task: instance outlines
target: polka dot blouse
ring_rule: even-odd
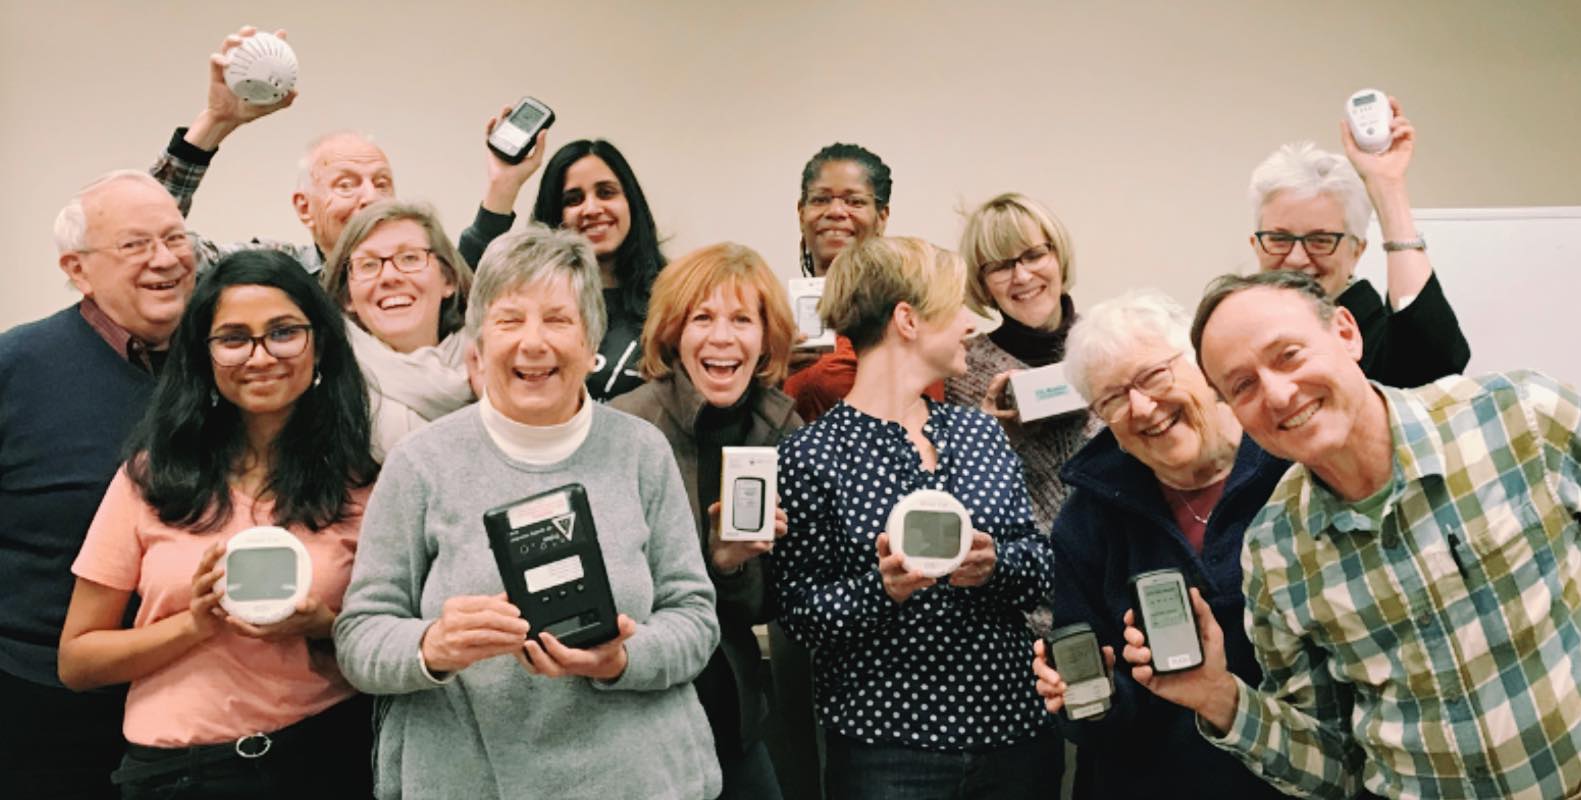
[[[861,413],[844,402],[779,445],[781,492],[790,532],[772,551],[775,590],[785,631],[813,651],[815,703],[821,724],[831,731],[863,742],[897,744],[940,752],[1010,745],[1029,738],[1049,723],[1030,671],[1031,640],[1023,619],[1051,590],[1053,569],[1048,539],[1035,530],[1021,465],[997,423],[980,410],[928,401],[929,419],[922,431],[939,454],[936,471],[926,472],[902,425]],[[997,556],[995,572],[983,587],[961,588],[941,583],[914,593],[902,606],[885,594],[877,566],[876,540],[896,502],[922,487],[948,491],[967,506],[975,528],[995,537]]]

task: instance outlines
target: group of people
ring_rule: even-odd
[[[893,178],[879,156],[851,143],[824,147],[803,168],[798,206],[803,274],[825,278],[818,314],[838,335],[832,351],[802,349],[781,278],[750,247],[721,242],[668,261],[632,165],[606,140],[577,140],[550,155],[544,133],[520,165],[489,157],[485,199],[454,243],[428,205],[396,199],[391,164],[366,135],[335,131],[310,144],[291,200],[313,243],[217,243],[189,231],[184,216],[222,139],[293,101],[253,107],[230,95],[221,72],[244,27],[211,58],[208,104],[147,172],[116,170],[70,199],[54,226],[61,268],[84,297],[72,307],[0,335],[0,578],[13,592],[0,613],[0,698],[19,723],[0,733],[0,794],[36,797],[236,797],[1057,798],[1067,740],[1077,745],[1076,796],[1563,796],[1581,788],[1581,557],[1572,553],[1581,513],[1581,401],[1574,389],[1530,372],[1461,378],[1470,351],[1412,222],[1405,178],[1416,136],[1396,101],[1390,148],[1367,154],[1342,127],[1344,154],[1286,145],[1260,164],[1250,180],[1258,273],[1218,279],[1192,317],[1163,293],[1140,289],[1077,311],[1073,238],[1048,207],[1012,192],[969,213],[958,253],[886,232]],[[533,628],[507,595],[481,520],[486,511],[571,483],[585,487],[618,617],[614,639],[581,649]],[[232,535],[258,525],[282,526],[312,554],[311,590],[284,621],[258,626],[225,611],[223,554]],[[1165,567],[1186,575],[1205,662],[1190,672],[1156,675],[1125,584],[1132,575]],[[970,514],[970,548],[959,567],[939,579],[912,570],[884,531],[895,503],[918,488],[948,491]],[[778,447],[774,541],[725,541],[720,534],[722,447]],[[1073,722],[1038,631],[1086,622],[1102,645],[1115,690],[1104,715]],[[1082,412],[1023,423],[1005,393],[1013,372],[1057,363],[1088,405]],[[1376,211],[1388,257],[1385,295],[1353,274]],[[512,232],[519,191],[543,168],[531,222]],[[767,623],[769,670],[754,628]]]

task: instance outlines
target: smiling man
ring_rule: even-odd
[[[1225,672],[1220,629],[1196,602],[1207,661],[1201,670],[1154,676],[1141,632],[1128,628],[1125,655],[1137,680],[1165,698],[1196,710],[1203,733],[1288,794],[1348,798],[1360,787],[1387,796],[1551,798],[1574,795],[1581,787],[1581,556],[1576,543],[1581,502],[1581,401],[1574,389],[1531,372],[1447,378],[1416,390],[1397,390],[1368,382],[1357,363],[1364,347],[1355,319],[1307,275],[1281,271],[1215,281],[1199,306],[1192,337],[1205,373],[1252,438],[1270,453],[1295,461],[1246,535],[1243,557],[1249,632],[1265,674],[1257,689]]]
[[[109,173],[85,187],[62,209],[54,225],[60,267],[84,299],[46,318],[0,333],[0,529],[0,582],[7,599],[0,607],[0,705],[13,722],[0,727],[0,797],[116,797],[108,776],[120,758],[123,691],[74,693],[64,688],[57,675],[57,647],[74,580],[70,568],[102,496],[121,461],[123,443],[148,402],[169,341],[194,285],[195,258],[182,215],[170,195],[146,173],[128,170]]]

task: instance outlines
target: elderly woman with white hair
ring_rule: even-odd
[[[1123,617],[1132,604],[1126,582],[1139,572],[1177,568],[1211,608],[1224,632],[1228,669],[1253,685],[1262,677],[1244,628],[1240,559],[1243,532],[1267,499],[1289,464],[1262,451],[1242,428],[1197,367],[1189,339],[1190,317],[1163,293],[1141,290],[1093,306],[1070,331],[1066,360],[1068,378],[1107,427],[1065,464],[1061,476],[1074,489],[1052,528],[1057,584],[1053,599],[1054,625],[1084,622],[1093,628],[1110,664],[1122,644]],[[1063,713],[1065,684],[1044,660],[1040,642],[1033,668],[1049,712],[1057,714],[1063,734],[1078,747],[1077,797],[1275,797],[1280,795],[1231,756],[1212,746],[1196,731],[1195,713],[1154,696],[1122,669],[1116,675],[1111,709],[1100,718],[1073,722]]]
[[[479,401],[410,434],[391,451],[367,506],[358,556],[335,633],[341,669],[353,686],[384,698],[374,761],[378,797],[642,797],[694,800],[718,796],[720,773],[707,720],[691,684],[719,642],[720,630],[685,488],[666,438],[649,423],[592,401],[585,386],[605,324],[599,269],[589,242],[574,233],[534,226],[494,241],[481,260],[467,307],[467,335],[477,342],[484,391]],[[485,511],[575,482],[584,486],[618,617],[618,636],[603,644],[573,649],[547,630],[531,632],[521,610],[508,601],[482,524]]]
[[[1249,189],[1256,228],[1249,240],[1261,270],[1294,269],[1313,275],[1335,303],[1354,316],[1363,334],[1362,368],[1368,377],[1386,385],[1410,388],[1465,370],[1471,351],[1427,257],[1426,243],[1415,228],[1405,177],[1414,150],[1415,128],[1402,114],[1398,101],[1390,97],[1394,115],[1389,149],[1377,154],[1359,149],[1346,122],[1341,123],[1345,155],[1321,151],[1310,142],[1282,145],[1253,171]],[[1355,267],[1366,247],[1369,217],[1377,210],[1387,265],[1387,304],[1381,300],[1369,281],[1355,278]]]

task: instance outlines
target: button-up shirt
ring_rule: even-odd
[[[164,350],[154,350],[115,322],[91,298],[85,297],[79,304],[79,310],[85,321],[117,354],[144,371],[156,376],[169,351]]]
[[[1377,522],[1339,498],[1299,464],[1290,469],[1247,534],[1243,560],[1250,636],[1266,675],[1258,692],[1241,683],[1236,718],[1219,743],[1285,792],[1314,797],[1350,797],[1360,779],[1371,792],[1401,796],[1559,798],[1581,788],[1581,552],[1576,542],[1581,501],[1581,400],[1575,390],[1539,374],[1521,372],[1472,378],[1451,377],[1409,392],[1378,387],[1386,403],[1393,440],[1393,479]]]
[[[1053,565],[1047,538],[1035,530],[1020,462],[996,422],[980,410],[928,402],[929,418],[921,430],[937,451],[936,469],[924,470],[918,450],[900,424],[870,416],[843,402],[780,444],[780,490],[790,530],[772,551],[774,586],[787,634],[813,650],[815,703],[822,726],[852,739],[941,751],[974,750],[1025,741],[1051,725],[1028,668],[1032,640],[1023,618],[1051,589]],[[968,509],[974,528],[995,538],[997,562],[990,579],[980,587],[951,587],[945,578],[898,604],[884,591],[875,543],[897,501],[923,487],[948,491]]]

